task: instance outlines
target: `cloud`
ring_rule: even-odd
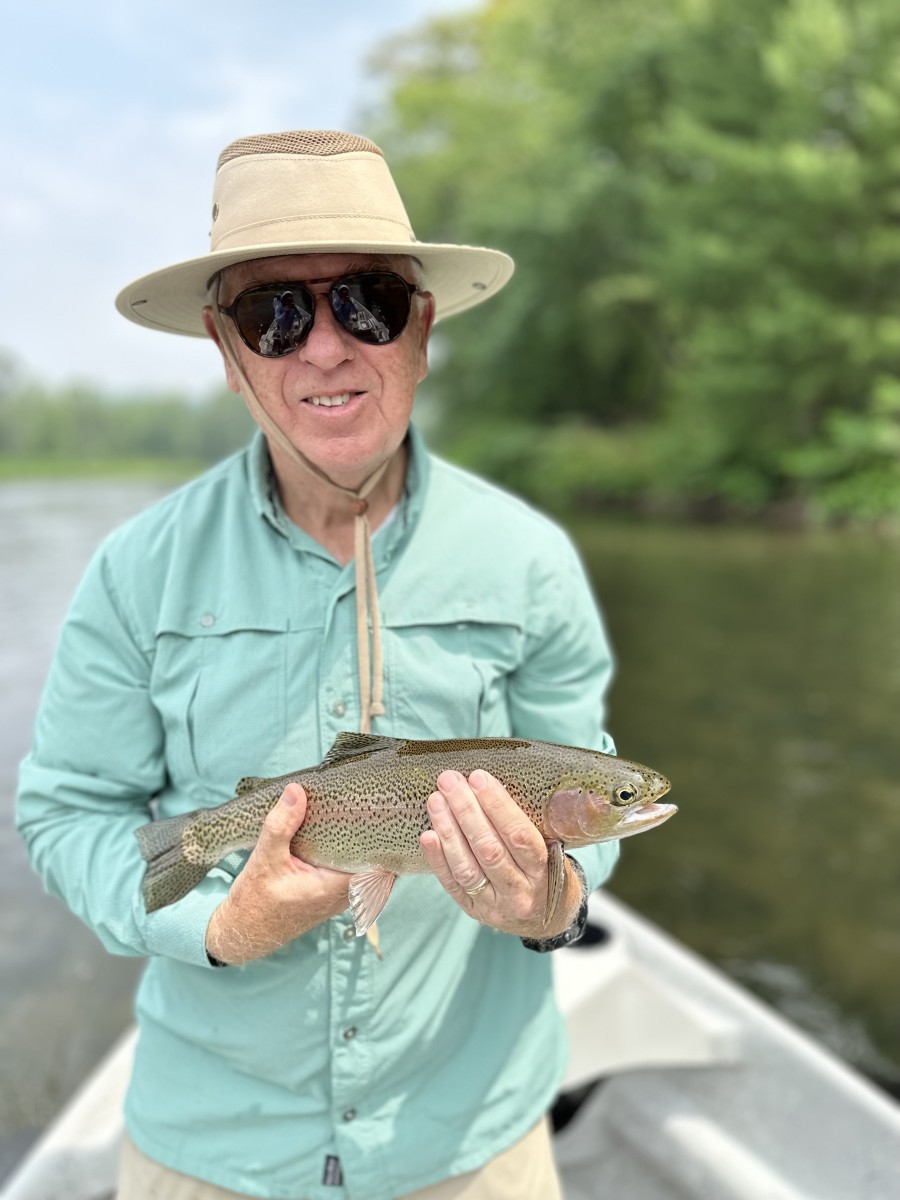
[[[40,37],[35,34],[33,9],[17,4],[4,18],[5,36],[0,47],[0,71],[9,99],[0,128],[0,155],[7,166],[0,209],[4,238],[4,287],[0,292],[0,349],[11,349],[29,372],[48,382],[88,377],[109,388],[128,390],[155,386],[202,390],[220,378],[215,352],[192,339],[161,337],[129,325],[114,311],[114,296],[132,277],[203,252],[208,245],[209,207],[216,158],[226,142],[249,133],[294,128],[361,128],[355,119],[368,84],[363,63],[376,44],[393,32],[423,22],[430,14],[468,7],[460,0],[398,0],[390,6],[346,5],[336,15],[310,5],[263,9],[230,0],[127,5],[111,0],[73,7],[64,0],[46,0],[40,11]],[[55,298],[49,318],[42,298],[50,287]]]

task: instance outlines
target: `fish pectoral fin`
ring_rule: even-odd
[[[544,928],[548,925],[555,914],[564,891],[566,869],[563,843],[558,840],[547,841],[548,863],[548,881],[547,902],[543,922]]]
[[[406,745],[406,739],[402,739],[345,731],[337,734],[333,744],[319,765],[320,769],[348,760],[368,755],[376,751]]]
[[[374,868],[368,871],[355,874],[350,878],[349,895],[350,906],[353,913],[357,937],[365,935],[376,920],[386,905],[396,878],[394,874],[384,869]]]

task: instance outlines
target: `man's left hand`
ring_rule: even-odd
[[[574,920],[581,901],[581,885],[568,863],[564,891],[557,911],[545,927],[543,923],[548,893],[547,847],[543,837],[501,784],[487,772],[478,770],[466,777],[456,771],[445,771],[437,778],[438,791],[429,796],[428,809],[433,829],[422,834],[420,842],[426,861],[444,888],[469,915],[489,926],[520,937],[550,938],[564,931]],[[479,889],[473,896],[466,889]]]

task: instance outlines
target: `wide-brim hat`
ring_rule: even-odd
[[[206,337],[201,314],[209,299],[210,284],[222,269],[245,261],[274,256],[327,252],[411,256],[421,264],[422,286],[435,295],[436,319],[460,312],[486,300],[503,287],[513,272],[513,259],[499,250],[463,245],[418,242],[395,184],[379,147],[365,137],[334,131],[294,131],[242,138],[230,144],[219,157],[214,188],[210,252],[141,277],[121,291],[116,300],[118,310],[135,323],[174,333]]]

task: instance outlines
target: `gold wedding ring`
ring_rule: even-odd
[[[480,882],[470,888],[463,889],[468,896],[475,897],[485,890],[488,885],[488,881],[486,877],[483,877]]]

